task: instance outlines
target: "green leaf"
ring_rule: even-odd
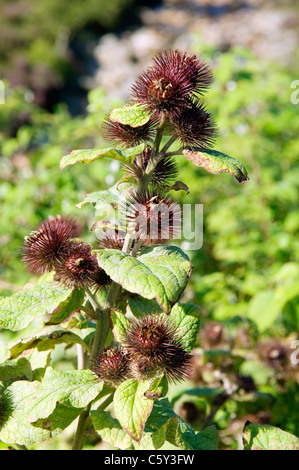
[[[264,332],[268,328],[274,323],[281,313],[284,307],[288,301],[298,296],[298,279],[285,283],[281,282],[274,290],[262,291],[258,292],[252,299],[249,304],[248,317],[255,322],[260,332]]]
[[[113,122],[117,122],[124,125],[128,125],[132,127],[139,127],[147,124],[151,117],[151,114],[143,107],[139,105],[133,105],[131,106],[127,106],[116,108],[114,108],[110,114],[110,118]]]
[[[31,425],[28,420],[28,413],[30,409],[32,398],[33,400],[41,383],[37,382],[30,382],[22,380],[12,384],[5,390],[2,398],[2,402],[4,407],[4,414],[5,418],[0,428],[0,440],[5,443],[10,444],[16,444],[30,446],[43,442],[60,433],[64,429],[77,417],[81,410],[64,406],[58,404],[53,412],[46,421],[39,421]]]
[[[181,343],[183,347],[187,352],[191,352],[195,344],[200,327],[199,306],[191,303],[181,303],[177,302],[173,307],[169,316],[169,318],[174,325],[179,329],[180,335]]]
[[[13,380],[13,381],[26,379],[30,381],[32,380],[33,374],[32,370],[31,365],[27,358],[23,357],[17,360],[10,360],[0,363],[0,381],[9,381]]]
[[[218,450],[219,439],[219,435],[216,426],[212,425],[197,433],[196,435],[199,442],[199,449],[197,450]]]
[[[60,303],[58,307],[53,311],[49,321],[46,322],[46,325],[53,325],[58,324],[62,322],[68,318],[71,314],[81,307],[84,301],[85,295],[85,291],[77,288],[74,288],[71,293],[69,297],[64,301]]]
[[[90,349],[86,343],[79,336],[73,332],[64,330],[55,330],[48,334],[44,334],[39,336],[34,336],[27,340],[22,340],[17,343],[11,348],[10,353],[10,359],[16,358],[25,351],[30,349],[35,348],[40,351],[46,351],[52,349],[54,349],[57,344],[65,343],[68,344],[81,344],[90,354]]]
[[[166,313],[169,313],[173,305],[179,298],[186,286],[191,272],[191,264],[188,257],[180,248],[173,246],[157,246],[148,250],[137,259],[119,250],[108,249],[95,251],[97,252],[99,266],[103,268],[110,277],[114,281],[130,292],[139,294],[147,299],[156,299],[158,303]]]
[[[92,410],[91,415],[92,421],[95,428],[99,433],[104,441],[110,443],[113,447],[122,449],[123,450],[134,449],[134,442],[130,436],[125,432],[118,421],[112,417],[111,417],[110,413],[104,411]]]
[[[111,147],[103,149],[87,149],[73,150],[70,154],[63,156],[60,162],[60,168],[63,169],[69,165],[73,165],[78,162],[86,164],[90,163],[100,158],[108,158],[120,161],[123,163],[131,163],[136,156],[144,150],[144,144],[141,144],[135,147],[127,149],[116,149]]]
[[[166,396],[168,392],[168,381],[167,379],[164,375],[159,377],[155,378],[149,387],[144,394],[146,398],[155,399],[161,398]]]
[[[190,388],[190,386],[187,387],[189,388],[183,388],[179,390],[176,394],[172,396],[171,403],[173,406],[181,397],[185,397],[187,401],[191,401],[193,397],[208,400],[206,401],[212,400],[219,395],[224,392],[224,389],[220,387],[204,387]]]
[[[111,310],[111,320],[113,324],[113,332],[116,340],[120,343],[122,343],[124,336],[125,338],[126,332],[130,326],[130,322],[125,316],[123,313],[115,309]]]
[[[2,297],[0,301],[0,326],[15,331],[25,328],[35,317],[44,315],[44,314],[53,312],[55,309],[66,308],[66,303],[68,303],[73,294],[72,290],[59,283],[51,281],[47,281],[36,285],[27,285],[24,290],[15,294],[10,297]]]
[[[51,350],[43,351],[39,351],[36,349],[32,349],[26,357],[29,359],[33,373],[33,380],[36,380],[40,382],[43,378],[45,374],[46,370],[49,366],[51,361]]]
[[[39,388],[31,403],[27,419],[31,422],[46,418],[52,413],[55,408],[57,402],[69,407],[82,408],[86,407],[101,391],[103,387],[103,382],[99,382],[95,374],[90,370],[59,371],[49,367]]]
[[[123,182],[121,180],[108,190],[104,190],[95,192],[88,194],[82,202],[76,205],[78,208],[82,208],[85,204],[91,204],[97,209],[102,209],[106,207],[110,209],[117,210],[120,206],[121,202],[125,200],[128,195],[133,191],[134,187],[131,183],[127,182]]]
[[[299,450],[299,439],[295,436],[276,427],[269,425],[262,425],[254,423],[246,422],[243,433],[243,438],[244,450]]]
[[[35,394],[40,384],[39,382],[17,381],[12,384],[6,389],[2,398],[5,419],[0,428],[0,440],[5,443],[10,444],[14,443],[16,444],[28,446],[42,442],[50,438],[51,434],[49,431],[32,426],[27,420],[28,412],[28,405]]]
[[[155,401],[152,412],[147,421],[146,428],[154,429],[158,429],[167,423],[167,433],[166,440],[176,447],[178,447],[183,450],[216,450],[218,447],[218,434],[214,426],[207,428],[200,432],[196,433],[192,427],[175,413],[167,398],[160,399],[162,400]]]
[[[119,206],[119,199],[116,194],[115,194],[108,190],[104,190],[106,191],[99,191],[91,193],[86,196],[83,201],[76,205],[76,207],[81,208],[85,205],[88,204],[92,204],[95,208],[99,208],[103,206],[103,205],[107,205],[113,208],[113,209],[117,209]]]
[[[108,413],[95,411],[91,413],[94,425],[104,440],[121,449],[134,449],[138,450],[145,449],[157,449],[161,447],[166,439],[176,447],[186,450],[216,450],[218,447],[218,433],[214,426],[209,427],[200,432],[195,432],[192,427],[178,416],[174,411],[169,403],[168,399],[165,398],[154,402],[151,413],[146,421],[142,437],[137,444],[134,436],[130,437],[134,440],[130,441],[124,430],[129,434],[127,428],[131,424],[127,421],[131,417],[130,413],[125,419],[125,424],[121,426],[119,416],[118,418],[119,422],[111,417]],[[137,390],[137,384],[134,384],[134,390],[130,390],[130,395]],[[142,407],[140,411],[142,414]],[[127,381],[130,387],[129,381]]]
[[[46,429],[51,432],[51,437],[55,436],[60,433],[74,421],[78,416],[82,410],[81,408],[75,408],[62,405],[58,403],[53,412],[47,419],[41,420],[36,421],[33,425],[34,427],[39,428]]]
[[[155,299],[146,299],[140,296],[135,295],[137,296],[132,296],[128,301],[128,311],[131,312],[134,316],[139,317],[143,316],[144,314],[148,315],[152,314],[163,313],[163,309],[160,307]]]
[[[148,389],[150,384],[148,381],[138,381],[134,379],[129,379],[122,383],[117,389],[114,395],[114,411],[116,417],[127,434],[132,437],[135,441],[140,442],[147,418],[151,412],[153,405],[153,401],[143,396]]]
[[[212,427],[208,430],[206,429],[200,432],[196,433],[190,425],[186,422],[178,417],[177,418],[177,423],[175,437],[172,443],[178,447],[183,450],[218,450],[218,434],[216,428]]]
[[[249,179],[247,171],[243,164],[237,160],[225,154],[215,150],[197,151],[191,151],[186,149],[182,151],[186,158],[197,166],[203,168],[210,173],[215,174],[227,172],[233,175],[239,183],[245,183],[249,181]]]
[[[166,433],[165,425],[157,430],[152,430],[150,429],[144,430],[142,437],[139,443],[138,443],[127,434],[123,429],[117,419],[113,418],[108,412],[93,410],[91,412],[91,416],[94,426],[104,441],[109,443],[115,448],[119,448],[123,450],[156,450],[161,448],[165,441]]]

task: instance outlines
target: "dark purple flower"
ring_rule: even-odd
[[[60,216],[50,217],[41,223],[37,230],[32,232],[29,236],[26,237],[23,245],[23,254],[22,258],[29,271],[36,273],[43,273],[52,270],[56,264],[63,260],[67,251],[71,239],[80,235],[81,229],[78,223],[69,218],[64,218]]]
[[[170,195],[164,195],[155,191],[148,191],[146,190],[129,195],[131,196],[127,198],[125,209],[125,214],[129,231],[135,232],[136,239],[143,241],[147,245],[160,244],[165,243],[179,235],[181,226],[181,212],[180,205],[173,200]]]
[[[145,124],[141,126],[134,127],[116,122],[107,117],[105,121],[102,126],[101,131],[104,138],[110,142],[114,144],[122,146],[127,148],[136,146],[142,143],[146,143],[148,144],[153,142],[155,135],[157,122],[154,120],[150,120]]]
[[[178,116],[172,119],[173,131],[183,146],[198,147],[196,148],[205,149],[210,148],[213,144],[217,133],[215,124],[211,116],[200,103],[189,102],[189,105],[184,108]]]
[[[130,377],[129,370],[129,360],[127,355],[125,351],[119,348],[112,347],[103,351],[103,353],[94,357],[91,362],[91,368],[96,375],[110,386],[115,387],[125,380]]]
[[[152,315],[141,318],[132,322],[130,327],[126,334],[124,345],[131,360],[131,373],[138,378],[149,377],[164,373],[168,380],[175,382],[186,379],[190,372],[190,365],[191,357],[182,347],[177,330],[170,321],[159,315]]]
[[[65,284],[71,288],[76,287],[83,289],[89,287],[95,288],[107,285],[109,281],[109,278],[103,269],[99,267],[96,256],[92,254],[90,245],[83,242],[79,242],[70,244],[63,261],[57,264],[55,268],[56,273],[55,276],[55,280]]]
[[[212,81],[212,76],[209,68],[206,63],[192,55],[175,50],[176,51],[163,52],[159,53],[153,60],[153,65],[146,70],[131,87],[131,95],[132,101],[145,106],[151,112],[160,119],[164,116],[168,116],[172,117],[177,116],[186,105],[191,95],[195,93],[203,93]]]

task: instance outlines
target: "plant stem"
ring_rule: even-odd
[[[178,155],[182,155],[182,149],[179,150],[165,153],[164,156],[165,157],[173,156]]]
[[[86,294],[97,316],[96,329],[93,341],[92,352],[92,356],[99,354],[103,351],[110,327],[110,320],[109,316],[110,310],[115,304],[121,287],[118,283],[112,282],[107,297],[105,307],[102,311],[97,301],[91,292],[87,288]],[[82,411],[79,418],[73,444],[73,450],[82,450],[85,438],[85,432],[88,424],[88,420],[91,406],[91,402],[84,411]],[[122,251],[128,253],[131,249],[133,241],[130,235],[126,233],[126,235]],[[113,401],[113,393],[100,405],[100,409],[104,409]]]
[[[92,352],[92,356],[99,354],[103,351],[108,333],[109,329],[109,317],[108,312],[109,311],[106,310],[102,311],[101,319],[98,319],[96,323],[96,329],[93,341]]]
[[[72,450],[82,450],[84,444],[85,436],[85,432],[87,427],[89,414],[90,413],[91,403],[90,403],[85,410],[83,410],[79,417],[77,428],[73,443]]]
[[[100,310],[100,307],[96,299],[89,289],[90,288],[86,288],[85,291],[87,297],[89,301],[92,306],[92,307],[96,313]],[[98,316],[97,318],[99,318]]]
[[[157,131],[155,140],[152,151],[152,158],[154,159],[157,154],[159,153],[159,149],[160,145],[163,135],[165,127],[165,120],[164,118],[157,128]]]
[[[83,348],[81,344],[76,344],[77,358],[77,369],[79,370],[83,370],[84,368],[84,352]]]
[[[177,139],[178,138],[174,135],[173,135],[164,146],[161,150],[160,152],[161,156],[164,156],[167,151],[171,146]]]
[[[97,409],[99,411],[105,410],[108,406],[112,403],[114,395],[114,392],[110,394]]]

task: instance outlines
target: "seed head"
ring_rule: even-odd
[[[152,66],[147,69],[137,80],[133,85],[131,91],[131,95],[132,101],[143,105],[158,118],[165,116],[172,117],[178,115],[185,106],[191,94],[196,93],[203,93],[210,84],[212,80],[212,75],[206,63],[192,55],[175,50],[176,51],[162,52],[154,57]]]
[[[178,235],[181,225],[181,213],[180,206],[169,196],[161,194],[155,191],[149,191],[145,191],[137,192],[133,194],[127,199],[125,207],[129,230],[134,231],[137,238],[148,245],[165,243]]]
[[[202,149],[206,149],[212,147],[217,133],[215,124],[211,116],[200,103],[195,103],[191,102],[183,109],[180,114],[172,119],[173,131],[183,146],[196,147]]]
[[[190,363],[191,357],[183,348],[179,338],[177,329],[167,320],[161,316],[146,316],[139,320],[134,320],[128,330],[124,344],[129,356],[131,360],[131,373],[138,378],[145,377],[152,377],[159,374],[164,373],[168,379],[173,382],[177,382],[186,379],[190,372]]]
[[[128,357],[125,351],[119,348],[112,347],[103,351],[102,355],[97,355],[93,358],[91,368],[98,377],[109,385],[113,387],[117,386],[123,381],[129,378],[129,362]]]
[[[56,270],[55,279],[56,280],[65,284],[70,288],[77,287],[83,289],[89,287],[95,288],[107,285],[109,281],[109,279],[104,270],[99,267],[96,256],[92,254],[90,245],[83,242],[74,243],[68,245],[68,249],[63,261],[57,264],[55,270]]]
[[[153,142],[155,135],[157,122],[152,119],[142,126],[134,127],[116,122],[112,121],[108,116],[102,126],[102,134],[105,139],[113,143],[113,144],[120,145],[127,148],[136,146],[144,142],[148,144]]]
[[[125,239],[125,233],[116,229],[109,231],[107,235],[103,238],[99,239],[99,247],[102,249],[116,249],[121,250],[123,246]]]
[[[57,265],[55,264],[62,262],[68,249],[68,245],[73,237],[79,237],[81,229],[78,223],[69,218],[62,218],[60,215],[55,217],[50,217],[41,223],[37,230],[32,232],[27,238],[26,236],[23,246],[23,254],[22,258],[29,271],[39,274],[50,271]]]
[[[258,350],[259,348],[259,353],[262,359],[266,361],[268,365],[269,365],[275,369],[280,370],[287,366],[288,362],[288,352],[286,347],[276,339],[271,340],[260,344]]]

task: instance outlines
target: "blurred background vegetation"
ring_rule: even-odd
[[[93,211],[87,206],[75,208],[87,193],[109,187],[121,176],[121,169],[114,163],[98,161],[86,166],[76,165],[60,172],[59,159],[74,149],[106,146],[99,133],[99,125],[108,111],[126,101],[129,85],[157,51],[175,47],[200,55],[212,66],[215,81],[205,100],[219,127],[219,136],[215,148],[240,160],[248,170],[251,182],[241,186],[228,174],[210,175],[180,157],[180,179],[188,184],[190,195],[180,192],[173,194],[183,203],[204,204],[204,238],[201,250],[187,252],[195,268],[183,300],[200,304],[202,327],[197,348],[194,352],[194,376],[191,381],[173,390],[173,401],[181,415],[197,429],[213,423],[221,429],[221,448],[238,448],[240,444],[238,436],[246,420],[272,424],[298,435],[298,366],[290,361],[299,326],[299,209],[298,205],[299,177],[299,105],[291,102],[292,82],[299,79],[298,52],[298,7],[296,2],[269,2],[260,0],[221,2],[167,0],[163,1],[107,0],[66,1],[0,0],[0,77],[5,83],[5,103],[0,105],[0,294],[11,295],[32,280],[19,259],[23,238],[49,215],[72,214],[85,223],[85,240],[94,242],[88,229],[95,220]],[[0,335],[6,341],[9,337],[4,330]]]

